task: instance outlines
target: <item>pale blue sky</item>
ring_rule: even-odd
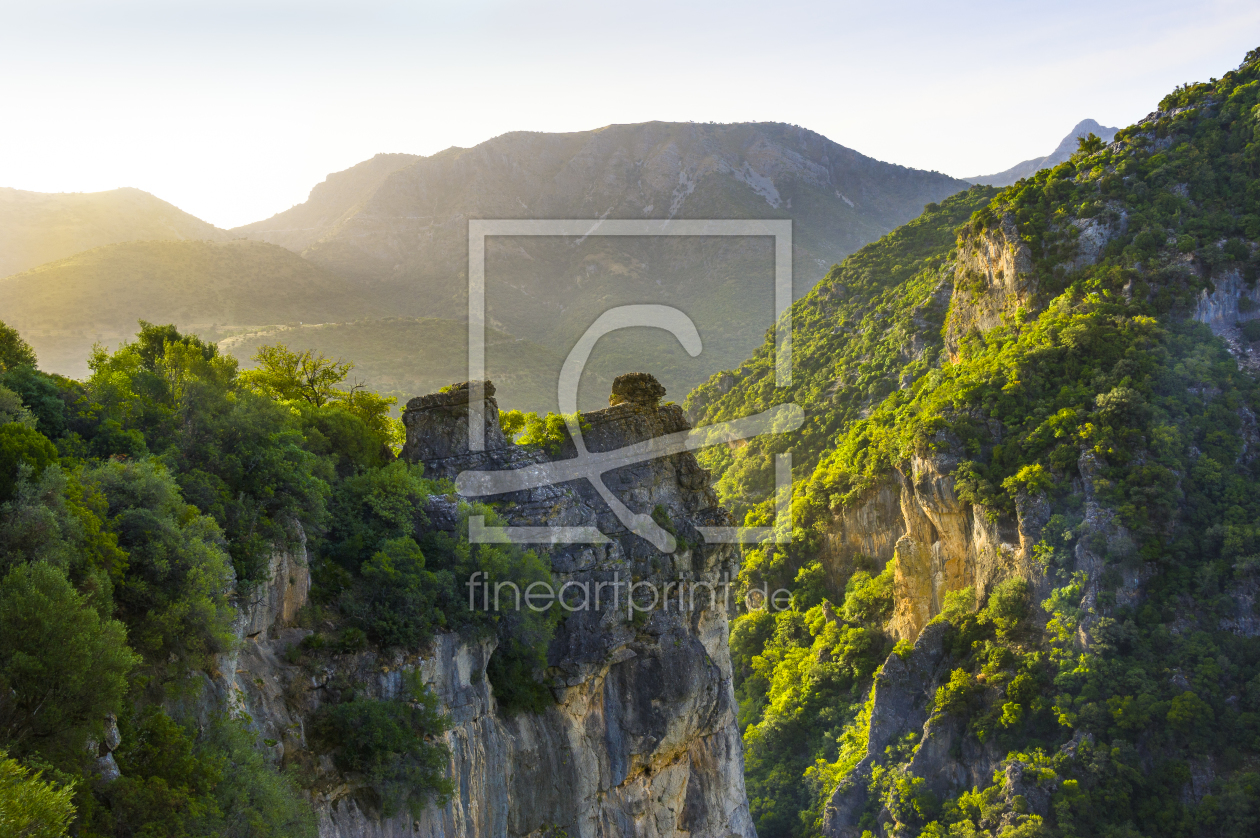
[[[1260,43],[1260,5],[1253,0],[1023,3],[1005,2],[620,2],[317,3],[307,2],[0,2],[0,185],[42,191],[89,191],[137,186],[224,228],[263,218],[301,201],[322,177],[380,152],[431,153],[516,130],[565,131],[646,120],[779,121],[799,124],[878,159],[963,176],[992,172],[1048,151],[1082,117],[1121,126],[1145,115],[1174,84],[1224,74]]]

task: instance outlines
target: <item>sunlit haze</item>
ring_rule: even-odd
[[[433,153],[449,146],[470,146],[511,130],[571,131],[645,120],[796,123],[875,158],[962,177],[994,172],[1050,151],[1081,118],[1122,126],[1146,114],[1175,84],[1224,74],[1260,41],[1260,5],[1246,0],[1030,4],[901,2],[683,3],[646,1],[629,3],[196,3],[6,3],[0,13],[0,185],[51,193],[136,186],[224,228],[262,219],[304,200],[313,184],[378,152]]]

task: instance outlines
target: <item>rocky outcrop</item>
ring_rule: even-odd
[[[681,581],[705,583],[693,609],[658,609],[630,620],[623,607],[567,613],[548,651],[548,674],[556,704],[542,713],[501,714],[485,671],[496,644],[441,632],[426,649],[335,656],[315,671],[287,664],[284,653],[310,632],[288,625],[306,596],[303,552],[276,555],[270,585],[243,605],[238,621],[239,649],[221,660],[219,671],[208,677],[201,712],[228,705],[251,723],[277,763],[300,764],[319,778],[312,789],[322,838],[537,836],[565,834],[574,838],[697,836],[755,836],[743,788],[742,742],[736,723],[728,645],[727,608],[722,584],[738,573],[737,554],[730,545],[706,545],[696,526],[731,526],[730,515],[718,505],[705,472],[688,453],[618,468],[603,477],[616,496],[636,512],[651,514],[674,532],[679,549],[667,555],[625,529],[588,484],[545,486],[493,499],[510,526],[598,526],[608,537],[607,543],[547,546],[557,584],[636,580],[664,585]],[[429,806],[416,821],[406,814],[384,819],[364,806],[352,783],[338,777],[327,758],[309,752],[303,728],[331,683],[353,683],[361,695],[388,699],[400,693],[402,673],[417,670],[432,688],[453,723],[445,736],[456,793],[444,807]],[[453,477],[465,469],[529,468],[544,464],[548,454],[508,443],[498,426],[498,407],[491,396],[485,400],[485,452],[468,451],[468,385],[411,401],[403,417],[409,433],[403,457],[424,462],[430,476]],[[587,447],[595,453],[688,428],[679,407],[630,401],[583,416]],[[426,514],[433,527],[453,529],[460,518],[452,500],[434,497]]]
[[[823,834],[831,838],[859,838],[862,830],[858,825],[862,815],[870,804],[870,785],[873,767],[887,763],[886,748],[907,733],[921,729],[929,717],[934,693],[948,659],[943,641],[949,626],[945,623],[935,623],[920,635],[909,655],[891,654],[876,675],[865,754],[859,762],[842,780],[825,805],[823,816]]]
[[[1251,320],[1260,319],[1260,284],[1246,282],[1239,270],[1232,269],[1213,277],[1210,291],[1206,289],[1200,291],[1194,314],[1195,319],[1208,325],[1217,336],[1226,335],[1241,324]]]
[[[318,705],[307,699],[302,670],[285,662],[284,653],[312,631],[293,627],[299,612],[306,605],[311,583],[305,533],[297,522],[292,523],[291,544],[275,551],[270,559],[268,582],[237,594],[237,611],[233,626],[236,643],[230,651],[217,657],[215,669],[201,675],[203,683],[191,713],[203,721],[225,710],[242,718],[257,736],[268,758],[278,764],[307,748],[303,714]]]
[[[882,568],[892,559],[897,542],[905,530],[901,501],[902,488],[900,480],[891,475],[871,489],[858,501],[840,507],[833,511],[820,553],[821,561],[833,586],[842,589],[852,571],[870,562]]]
[[[945,348],[951,360],[957,361],[962,340],[973,331],[984,332],[998,325],[1021,306],[1029,304],[1036,290],[1030,250],[1020,236],[1013,218],[1004,215],[996,228],[985,229],[981,234],[960,241],[955,271],[954,292],[946,324]]]
[[[1066,265],[1069,271],[1079,270],[1096,264],[1101,257],[1105,247],[1111,240],[1127,231],[1128,217],[1123,207],[1116,207],[1105,214],[1089,218],[1073,219],[1070,223],[1077,233],[1076,252],[1074,258]]]
[[[852,570],[870,559],[881,569],[894,560],[895,605],[888,629],[895,637],[913,640],[943,606],[946,593],[973,586],[979,604],[996,584],[1013,576],[1027,578],[1038,591],[1045,585],[1039,570],[1033,563],[1032,550],[1048,517],[1048,506],[1040,497],[1019,499],[1016,516],[996,515],[958,499],[953,473],[959,458],[945,453],[929,457],[913,457],[907,474],[895,469],[860,500],[834,511],[822,554],[823,564],[835,584],[842,586]]]
[[[570,613],[561,624],[548,655],[557,704],[543,715],[521,714],[507,720],[497,715],[486,681],[463,688],[470,718],[452,736],[477,747],[453,747],[452,770],[461,787],[438,828],[421,826],[422,835],[530,835],[557,828],[572,836],[754,835],[743,790],[741,739],[736,725],[727,636],[727,613],[720,585],[737,573],[737,553],[727,545],[706,545],[696,526],[730,526],[732,521],[708,486],[708,475],[688,453],[622,467],[603,476],[606,484],[632,511],[667,521],[679,544],[674,554],[664,554],[626,529],[585,481],[531,489],[495,499],[511,526],[596,526],[609,537],[607,543],[557,546],[549,549],[556,583],[590,584],[628,578],[655,583],[702,582],[714,587],[718,596],[700,595],[695,610],[656,610],[640,625],[621,612],[581,610]],[[509,444],[498,429],[497,404],[486,398],[485,452],[467,451],[467,387],[410,402],[403,419],[408,428],[407,456],[425,449],[429,474],[451,477],[466,469],[530,468],[547,456]],[[688,428],[678,405],[655,406],[658,388],[636,378],[616,406],[583,415],[585,445],[593,452],[607,451]],[[435,424],[464,431],[435,434]],[[347,815],[333,812],[331,823],[341,823]],[[419,442],[421,428],[431,442]],[[362,834],[343,830],[328,835]]]
[[[1213,277],[1210,289],[1201,290],[1194,313],[1195,319],[1208,325],[1214,333],[1225,341],[1231,353],[1242,368],[1254,374],[1260,373],[1260,356],[1255,342],[1250,338],[1256,334],[1245,328],[1245,324],[1260,319],[1260,283],[1247,283],[1240,271],[1235,268]]]
[[[864,816],[874,816],[884,835],[908,835],[906,824],[898,824],[889,806],[894,790],[885,791],[889,798],[872,797],[876,766],[922,782],[939,799],[947,799],[973,788],[985,788],[994,782],[997,771],[1003,774],[999,805],[986,807],[984,827],[995,832],[1020,824],[1029,816],[1045,817],[1059,780],[1046,778],[1017,759],[1006,759],[1006,752],[991,742],[986,745],[967,733],[965,717],[933,708],[936,689],[949,678],[951,667],[957,663],[948,653],[946,641],[951,628],[947,621],[935,621],[926,627],[908,654],[891,653],[875,677],[865,751],[860,761],[842,779],[824,806],[822,833],[829,838],[858,838],[864,832]],[[1083,739],[1079,736],[1064,746],[1064,752],[1072,755]]]
[[[626,402],[639,404],[650,407],[655,407],[666,393],[665,389],[654,377],[647,373],[629,373],[617,377],[613,383],[609,404],[614,406]]]

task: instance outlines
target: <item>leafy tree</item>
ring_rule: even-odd
[[[5,573],[13,566],[25,563],[43,562],[60,567],[103,615],[112,612],[112,586],[122,578],[129,557],[118,547],[116,535],[108,531],[101,520],[107,508],[106,498],[89,488],[85,488],[77,472],[68,474],[57,464],[46,468],[38,479],[19,478],[12,499],[0,506],[0,574]]]
[[[186,665],[207,663],[209,655],[229,648],[231,609],[226,600],[231,584],[231,563],[222,546],[222,535],[216,523],[183,501],[178,485],[163,466],[150,461],[106,463],[84,472],[83,483],[109,500],[104,523],[129,556],[126,571],[115,592],[119,613],[129,626],[132,643],[152,662],[164,662],[173,655]]]
[[[58,786],[42,779],[41,772],[31,772],[14,759],[9,758],[4,750],[0,748],[0,833],[13,838],[60,838],[65,835],[75,812],[73,800],[74,789],[72,785]]]
[[[1077,153],[1086,156],[1091,155],[1102,150],[1105,144],[1102,139],[1097,136],[1091,131],[1085,136],[1077,137]]]
[[[336,395],[336,403],[361,420],[369,431],[381,438],[395,452],[400,449],[405,439],[405,433],[401,421],[390,416],[390,411],[397,403],[397,397],[384,397],[365,388],[362,383],[357,383],[348,390]]]
[[[126,631],[119,622],[101,617],[70,584],[63,570],[44,563],[15,566],[0,582],[0,737],[19,756],[36,750],[61,757],[80,751],[87,736],[99,730],[105,714],[117,712],[127,688],[127,675],[138,660],[126,643]]]
[[[524,412],[517,410],[509,410],[500,412],[500,425],[506,437],[519,445],[541,447],[554,456],[559,455],[565,445],[571,442],[565,415],[551,412],[543,416],[533,412]],[[580,422],[583,432],[588,429],[582,416],[566,417]]]
[[[104,794],[105,804],[88,812],[88,831],[93,834],[176,836],[182,838],[229,836],[236,838],[311,838],[316,832],[313,813],[289,778],[272,770],[254,746],[253,738],[238,720],[215,716],[198,734],[152,705],[134,716],[121,719],[122,745],[115,753],[122,776],[109,785]]]
[[[37,431],[23,424],[14,422],[0,426],[0,502],[11,498],[23,469],[30,478],[37,479],[47,467],[57,461],[57,450],[47,438]]]
[[[253,358],[259,368],[241,373],[242,383],[275,399],[286,401],[303,401],[319,408],[336,399],[341,392],[338,387],[354,367],[353,363],[330,359],[312,350],[294,351],[282,344],[271,346],[261,346]]]
[[[36,423],[35,417],[23,403],[21,398],[18,394],[0,384],[0,425],[11,423],[18,423],[34,429]]]
[[[425,558],[416,542],[410,536],[383,541],[380,549],[361,564],[355,585],[344,597],[341,608],[351,621],[363,629],[371,640],[385,647],[415,648],[431,637],[434,630],[446,623],[444,615],[436,606],[438,590],[452,586],[449,572],[439,575],[425,570]]]
[[[37,362],[36,355],[30,346],[20,335],[16,330],[0,322],[0,374],[25,366],[34,366]]]
[[[81,389],[81,385],[64,378],[44,373],[26,364],[0,374],[0,385],[18,394],[24,407],[30,411],[36,420],[35,428],[51,439],[58,439],[67,432],[66,404],[74,390]]]

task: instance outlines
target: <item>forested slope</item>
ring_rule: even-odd
[[[342,389],[346,365],[276,347],[261,369],[239,373],[235,359],[172,326],[146,325],[113,353],[97,348],[83,382],[41,372],[31,347],[12,329],[0,323],[0,833],[16,835],[130,836],[314,836],[318,803],[350,796],[369,819],[409,811],[414,816],[449,797],[448,753],[441,737],[450,721],[416,670],[416,658],[441,630],[455,631],[490,654],[488,680],[507,711],[548,702],[548,694],[536,680],[555,619],[530,612],[500,615],[468,610],[461,580],[478,571],[522,585],[551,578],[548,560],[510,545],[473,545],[434,529],[424,511],[432,499],[460,527],[471,508],[455,498],[449,483],[424,478],[423,467],[394,458],[400,428],[388,415],[391,401],[364,390]],[[244,712],[244,695],[265,692],[305,710],[279,724]],[[380,689],[378,655],[398,669],[389,693]],[[271,680],[295,672],[298,686],[286,697]],[[278,646],[263,644],[269,630],[281,633]]]
[[[716,375],[687,402],[707,422],[793,399],[807,408],[803,434],[708,454],[723,495],[760,525],[771,517],[764,493],[771,452],[792,449],[797,462],[793,546],[748,550],[743,583],[793,588],[795,607],[776,615],[752,611],[734,623],[732,645],[747,752],[747,785],[759,835],[1251,835],[1260,823],[1260,625],[1253,606],[1260,583],[1260,469],[1255,341],[1260,339],[1257,244],[1260,226],[1260,50],[1224,78],[1176,89],[1143,121],[1119,132],[1111,145],[1087,137],[1070,160],[994,194],[973,189],[845,260],[795,310],[796,377],[792,392],[773,391],[765,349],[735,372]],[[924,234],[958,221],[957,235]]]

